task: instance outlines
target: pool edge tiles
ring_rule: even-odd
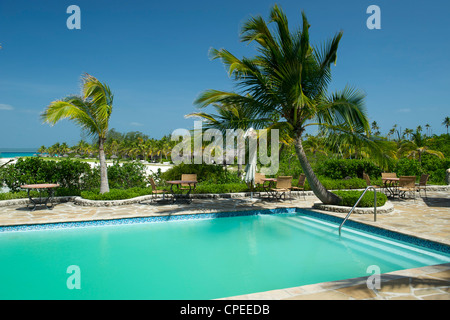
[[[206,213],[199,213],[181,214],[139,217],[104,219],[94,220],[55,222],[36,224],[27,224],[8,226],[0,226],[0,233],[7,232],[28,231],[51,230],[70,228],[127,225],[133,224],[152,223],[181,221],[209,219],[270,214],[301,214],[334,223],[340,224],[344,218],[303,208],[291,207],[289,208],[280,208],[251,210],[229,211],[221,211]],[[346,228],[351,228],[371,233],[375,235],[401,241],[421,247],[441,252],[446,254],[450,254],[450,246],[444,243],[432,240],[422,238],[397,231],[393,231],[379,226],[374,226],[359,222],[347,220],[345,225],[342,229],[344,233]]]
[[[150,216],[146,217],[115,218],[109,219],[88,220],[78,221],[52,222],[46,223],[26,224],[6,226],[0,226],[0,233],[5,232],[30,231],[47,230],[85,227],[106,226],[123,225],[147,223],[167,222],[193,220],[222,218],[266,214],[278,214],[297,213],[299,208],[274,208],[274,209],[230,211],[222,211],[206,213],[177,214],[171,215]]]

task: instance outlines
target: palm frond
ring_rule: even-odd
[[[41,115],[42,121],[50,124],[55,125],[59,121],[63,119],[68,119],[72,120],[85,130],[88,134],[95,134],[98,130],[98,125],[93,117],[92,112],[92,108],[90,104],[83,101],[82,97],[70,96],[62,100],[57,100],[52,102]]]

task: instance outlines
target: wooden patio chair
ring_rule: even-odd
[[[303,174],[300,174],[298,181],[297,186],[293,186],[291,187],[291,191],[302,191],[303,197],[304,195],[304,200],[306,200],[305,195],[304,187],[306,180],[306,175],[302,173]]]
[[[424,189],[425,193],[425,197],[427,198],[427,194],[426,191],[427,187],[427,183],[429,176],[429,174],[422,174],[420,178],[419,183],[416,184],[417,191],[419,192],[419,196],[421,196],[420,191],[422,189]]]
[[[287,192],[291,193],[292,181],[293,176],[281,176],[277,177],[276,187],[275,188],[271,188],[270,191],[272,195],[275,199],[281,199],[282,196],[284,196],[284,200],[286,200],[286,194]]]
[[[264,190],[264,182],[265,181],[261,180],[265,178],[265,175],[261,173],[256,172],[254,180],[255,186],[258,190],[259,194],[259,197],[261,197],[261,191]]]
[[[163,195],[163,201],[165,198],[165,194],[169,191],[157,189],[156,183],[155,182],[152,177],[149,177],[148,179],[151,185],[152,189],[152,201],[151,199],[152,203],[154,199],[157,198],[158,193]]]
[[[197,181],[197,174],[182,174],[181,179],[183,181]],[[196,186],[196,184],[193,185],[193,187],[188,184],[184,183],[185,184],[181,184],[180,189],[184,190],[188,190],[188,189],[192,188],[192,190],[195,190]]]
[[[382,188],[381,187],[376,185],[372,185],[370,179],[369,175],[368,175],[365,173],[363,173],[363,177],[366,182],[367,187],[368,186],[371,186],[375,188],[376,189]]]
[[[399,189],[400,195],[404,198],[406,197],[406,193],[408,192],[414,196],[414,201],[415,199],[416,185],[416,176],[401,176],[399,182]]]

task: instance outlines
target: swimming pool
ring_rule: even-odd
[[[348,220],[339,238],[337,231],[340,219],[301,209],[285,209],[246,212],[126,219],[109,221],[0,228],[0,268],[0,299],[211,299],[370,275],[366,269],[372,265],[377,265],[382,273],[423,266],[450,262],[450,254],[447,246],[420,240],[371,228]],[[69,279],[75,279],[81,288],[69,289]]]

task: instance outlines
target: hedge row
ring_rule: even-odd
[[[363,191],[335,191],[334,193],[339,196],[342,200],[341,206],[346,206],[353,207],[361,195]],[[368,191],[363,197],[360,201],[357,207],[374,207],[374,191]],[[383,206],[386,203],[387,199],[386,195],[378,192],[377,195],[377,207]]]
[[[100,173],[99,166],[91,167],[88,163],[77,160],[65,159],[59,161],[47,160],[36,157],[27,157],[23,158],[19,158],[16,163],[0,169],[0,185],[5,184],[11,191],[16,192],[21,191],[20,186],[24,184],[49,183],[57,183],[62,187],[57,189],[60,194],[69,190],[76,193],[87,190],[91,190],[99,188],[100,180]],[[145,166],[141,163],[133,162],[120,164],[116,161],[112,166],[108,166],[108,176],[110,188],[125,189],[136,187],[145,187],[147,183],[146,178]]]
[[[430,174],[429,182],[435,184],[445,184],[445,179],[446,171],[450,166],[450,158],[440,159],[432,155],[424,154],[420,163],[418,160],[405,158],[397,160],[391,162],[388,168],[382,169],[369,160],[347,159],[326,159],[312,164],[314,172],[319,176],[326,177],[326,179],[336,180],[352,178],[363,178],[363,172],[367,173],[372,180],[377,181],[381,178],[381,172],[394,172],[399,176],[407,176],[414,175],[419,178],[421,174]],[[290,175],[297,177],[302,171],[297,159],[291,159],[291,165],[287,166],[286,164],[280,165],[280,170],[279,175]]]

